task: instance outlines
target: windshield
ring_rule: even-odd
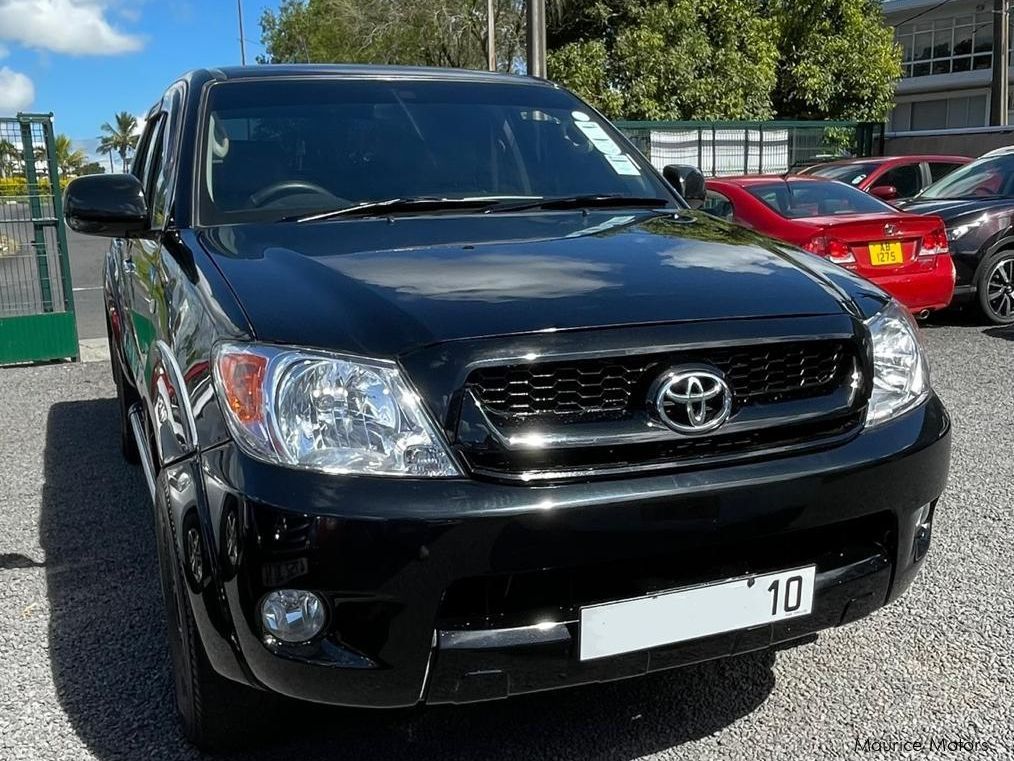
[[[976,161],[959,168],[925,189],[917,198],[921,199],[939,199],[1007,196],[1014,195],[1014,155],[1004,155]]]
[[[781,216],[791,219],[895,211],[892,207],[860,190],[836,181],[781,181],[747,186],[747,191]]]
[[[867,178],[878,166],[873,163],[849,163],[847,164],[836,164],[820,165],[807,169],[804,173],[810,175],[820,176],[841,181],[853,185],[857,185]]]
[[[674,198],[624,140],[570,94],[547,86],[488,82],[329,79],[289,80],[222,82],[209,90],[201,178],[201,221],[206,224],[252,221],[270,221],[395,199],[495,199],[516,203],[520,200],[575,195]]]

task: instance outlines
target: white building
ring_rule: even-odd
[[[888,130],[892,132],[927,131],[989,125],[991,67],[992,63],[993,0],[883,0],[887,23],[895,27],[896,38],[903,46],[903,76],[896,89],[896,105],[890,117]]]

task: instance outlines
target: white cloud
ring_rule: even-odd
[[[27,109],[33,102],[35,93],[33,82],[27,76],[8,67],[0,67],[0,115],[9,115]]]
[[[16,42],[31,48],[42,49],[58,53],[81,55],[105,55],[136,51],[143,47],[143,40],[138,36],[125,33],[113,27],[106,18],[106,0],[0,0],[0,38]]]
[[[9,49],[1,43],[0,45],[0,59],[6,58],[9,54]]]

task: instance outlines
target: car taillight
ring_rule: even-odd
[[[807,251],[824,257],[832,262],[848,268],[854,268],[856,263],[855,257],[848,245],[843,241],[833,237],[822,235],[816,235],[802,247]]]
[[[941,255],[949,254],[949,245],[947,235],[945,228],[941,226],[924,235],[917,257],[922,258],[929,258]]]

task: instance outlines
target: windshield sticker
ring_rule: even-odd
[[[863,181],[867,176],[867,174],[860,174],[852,179],[851,184],[856,185]]]
[[[575,120],[580,121],[589,121],[590,119],[589,115],[581,111],[573,111],[572,116]]]
[[[596,149],[607,156],[617,156],[621,154],[620,148],[606,132],[602,128],[599,124],[591,121],[578,121],[574,123],[585,135]]]
[[[640,176],[641,172],[631,159],[623,154],[618,155],[606,155],[605,157],[615,172],[620,175],[631,176]]]

